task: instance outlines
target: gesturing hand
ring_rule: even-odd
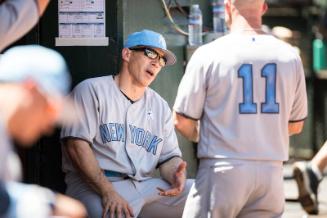
[[[116,218],[114,217],[120,218],[124,217],[127,218],[134,217],[133,211],[131,207],[129,206],[128,202],[115,191],[110,191],[107,193],[102,197],[103,211],[102,217],[104,218],[108,217],[107,216],[108,211],[110,214],[110,218]]]
[[[156,188],[159,190],[159,195],[164,196],[176,196],[183,192],[186,179],[186,169],[187,163],[184,161],[182,161],[179,165],[174,175],[174,179],[173,182],[171,186],[173,188],[166,190],[163,189],[159,187]]]

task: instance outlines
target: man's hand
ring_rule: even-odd
[[[126,200],[117,193],[117,192],[113,190],[108,192],[102,197],[103,211],[102,217],[104,218],[108,217],[107,216],[108,211],[110,214],[110,218],[116,218],[114,217],[120,218],[124,217],[127,218],[134,217],[133,211]]]
[[[174,175],[174,180],[171,186],[173,188],[166,190],[163,189],[159,187],[156,188],[159,190],[159,195],[164,196],[176,196],[183,192],[186,180],[186,169],[187,163],[184,161],[182,161],[179,165]]]

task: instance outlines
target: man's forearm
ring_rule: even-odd
[[[200,124],[199,126],[199,121],[193,120],[175,112],[174,111],[173,117],[174,115],[174,124],[176,129],[187,139],[194,142],[198,142],[199,140],[199,131]]]
[[[178,167],[183,161],[180,157],[175,157],[162,164],[159,168],[161,177],[165,180],[171,184],[173,184],[175,180],[175,173]]]
[[[199,126],[196,122],[195,125],[191,125],[190,127],[192,128],[188,131],[181,131],[181,134],[185,137],[190,141],[195,142],[197,143],[199,140]]]
[[[301,121],[297,122],[293,122],[292,124],[292,122],[288,124],[288,126],[289,136],[290,136],[301,133],[302,129],[303,129],[304,121]]]
[[[70,158],[74,166],[78,171],[86,180],[90,184],[93,189],[101,195],[103,195],[107,192],[114,190],[111,182],[107,180],[99,166],[97,161],[91,148],[88,143],[82,140],[68,139],[65,143],[65,147]]]

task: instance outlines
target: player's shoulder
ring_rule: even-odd
[[[265,35],[266,39],[264,39],[270,42],[268,43],[271,43],[275,45],[289,49],[291,46],[290,44],[278,38],[273,35]]]
[[[300,58],[299,49],[291,45],[291,44],[284,41],[273,36],[271,37],[274,38],[272,46],[274,48],[282,55],[284,55],[284,56],[292,59],[296,59],[299,60]]]
[[[266,43],[268,43],[274,46],[279,46],[276,48],[286,49],[284,50],[289,50],[290,52],[294,52],[294,50],[291,44],[288,43],[280,39],[279,39],[273,35],[269,34],[265,34],[267,35],[263,35],[262,37],[265,37]]]
[[[106,75],[108,76],[95,77],[86,79],[80,83],[83,84],[91,84],[89,85],[94,84],[92,85],[99,83],[109,83],[107,82],[112,81],[112,77],[111,75]]]
[[[109,85],[113,81],[112,76],[100,76],[102,77],[98,77],[90,78],[86,79],[79,83],[76,87],[76,89],[85,89],[94,88],[98,86]]]
[[[218,38],[199,47],[197,50],[204,53],[212,51],[216,50],[212,48],[217,48],[225,46],[225,45],[229,40],[229,35],[225,35],[223,36],[222,36]]]
[[[207,57],[212,57],[212,58],[216,57],[220,54],[222,54],[227,51],[230,47],[230,45],[236,44],[234,43],[236,42],[232,40],[232,36],[229,34],[228,34],[218,38],[199,47],[194,53],[195,57],[196,55],[198,59],[202,59],[202,61],[210,61],[210,58]]]

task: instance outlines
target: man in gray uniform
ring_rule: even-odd
[[[187,138],[194,141],[199,140],[197,156],[200,160],[199,168],[195,182],[188,197],[183,215],[184,218],[199,217],[223,218],[244,217],[282,217],[284,204],[282,163],[288,158],[289,135],[300,133],[307,114],[307,101],[304,72],[300,58],[296,51],[289,45],[261,31],[262,16],[268,8],[264,0],[225,0],[226,20],[231,33],[197,49],[191,58],[179,87],[174,107],[175,115],[175,127]]]
[[[67,194],[83,202],[91,218],[120,216],[129,217],[181,217],[187,195],[193,181],[186,179],[185,170],[186,164],[182,159],[173,125],[172,114],[166,101],[160,97],[157,93],[148,87],[155,79],[162,67],[176,63],[174,54],[167,49],[165,39],[158,33],[148,30],[144,30],[129,35],[121,52],[122,62],[119,74],[115,76],[107,76],[89,79],[79,84],[72,92],[72,97],[83,109],[84,114],[79,125],[63,128],[62,132],[63,152],[63,169],[66,174]],[[152,173],[158,166],[162,178],[153,178]]]
[[[39,18],[45,10],[50,0],[4,0],[0,2],[0,52],[7,46],[17,40],[29,31],[37,22]]]

